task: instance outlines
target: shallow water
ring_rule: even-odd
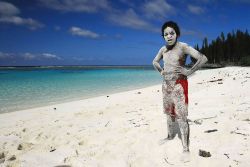
[[[13,111],[30,108],[47,105],[76,100],[84,99],[92,97],[140,88],[141,88],[157,84],[161,84],[162,79],[158,72],[149,66],[125,67],[115,67],[111,66],[101,67],[87,66],[89,67],[38,67],[0,68],[0,113]]]

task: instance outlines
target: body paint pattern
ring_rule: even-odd
[[[168,137],[167,138],[171,140],[175,137],[176,132],[173,130],[177,129],[173,126],[177,125],[173,122],[177,121],[180,130],[181,138],[183,149],[183,151],[189,151],[189,133],[190,135],[189,125],[187,120],[188,112],[188,81],[184,79],[178,79],[180,80],[173,81],[169,81],[163,80],[162,88],[163,96],[163,108],[164,112],[167,116]]]
[[[163,112],[166,114],[167,118],[168,135],[168,139],[173,139],[175,135],[175,121],[177,122],[180,130],[180,135],[183,147],[183,151],[189,151],[189,125],[187,120],[188,112],[188,82],[187,77],[181,74],[178,74],[174,71],[179,67],[184,67],[186,58],[186,54],[187,54],[198,60],[201,58],[201,54],[196,50],[191,47],[185,43],[181,42],[176,42],[175,46],[169,50],[165,45],[161,48],[153,61],[154,67],[159,71],[164,70],[163,81],[162,85],[163,103]],[[162,58],[164,63],[164,67],[162,70],[159,63]]]
[[[176,118],[180,118],[184,120],[188,119],[186,118],[188,114],[188,82],[187,80],[183,80],[169,81],[163,80],[162,88],[163,98],[163,105],[164,113]]]
[[[182,144],[183,148],[183,151],[189,151],[189,142],[190,144],[189,138],[190,130],[189,125],[187,120],[185,121],[182,119],[176,119],[168,114],[166,114],[167,122],[168,133],[167,140],[171,140],[174,139],[174,138],[178,132],[176,132],[176,126],[178,124],[180,131],[180,136],[178,135],[181,139]],[[176,123],[177,121],[177,124]]]

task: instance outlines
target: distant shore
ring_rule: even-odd
[[[6,69],[10,68],[8,69],[17,68],[128,68],[126,67],[133,68],[137,68],[146,67],[151,68],[154,66],[150,65],[55,65],[51,66],[47,65],[49,66],[45,65],[47,66],[0,66],[0,69]]]
[[[48,65],[42,66],[38,65],[40,66],[0,66],[0,69],[17,68],[67,68],[65,67],[70,68],[127,68],[125,67],[134,68],[138,68],[145,67],[154,69],[152,65]],[[213,68],[220,67],[225,67],[225,65],[217,64],[207,64],[207,63],[202,67],[215,67]],[[188,66],[192,66],[192,64],[188,64],[190,65],[185,65]]]
[[[67,68],[80,68],[78,69],[84,68],[88,69],[95,68],[139,68],[154,69],[152,65],[46,65],[44,66],[0,66],[0,70],[3,69],[12,69],[19,68],[17,69],[28,68],[48,68],[48,69],[52,68],[56,69]],[[240,67],[240,65],[228,64],[213,64],[205,63],[202,68],[212,69],[215,68],[220,68],[224,67],[233,66]],[[191,67],[194,65],[192,64],[190,64],[185,66],[189,67]]]

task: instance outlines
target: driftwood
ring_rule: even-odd
[[[229,154],[224,153],[225,157],[226,155],[229,160]]]
[[[193,122],[196,124],[197,124],[201,125],[203,121],[203,120],[215,118],[217,117],[217,115],[212,117],[207,117],[194,120]]]
[[[207,82],[213,82],[222,81],[222,79],[216,79],[218,80],[213,80]]]
[[[208,133],[219,131],[216,129],[212,129],[214,130],[209,130],[203,132]]]
[[[234,134],[232,133],[241,135],[245,136],[249,136],[249,134],[246,134],[234,131],[231,131],[231,134]]]

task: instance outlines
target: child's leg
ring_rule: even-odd
[[[175,120],[175,114],[174,105],[172,97],[172,92],[174,87],[174,83],[172,82],[171,84],[166,82],[167,81],[163,81],[162,87],[163,99],[163,113],[166,115],[167,121],[168,134],[167,138],[162,139],[159,144],[163,144],[164,143],[168,140],[169,140],[173,139],[175,135],[174,133],[174,129],[175,125],[174,126]],[[173,116],[170,116],[171,115]]]
[[[189,150],[189,136],[190,132],[189,125],[187,119],[185,119],[179,118],[181,119],[177,119],[178,124],[179,124],[181,135],[181,137],[183,149],[184,152],[188,152]]]
[[[183,87],[181,84],[177,84],[175,87],[174,92],[174,101],[177,118],[177,122],[178,122],[181,134],[181,138],[183,147],[183,151],[185,152],[189,151],[189,134],[190,130],[189,129],[189,125],[187,120],[188,110],[188,106],[185,101],[185,95]]]
[[[174,117],[169,115],[170,114],[166,114],[167,119],[167,123],[168,133],[167,139],[171,140],[172,139],[175,137],[174,128],[175,130],[175,118]]]
[[[168,134],[166,138],[162,139],[159,141],[159,145],[161,145],[165,143],[170,140],[172,140],[175,136],[175,118],[170,116],[169,114],[164,114],[166,115],[167,123]]]

